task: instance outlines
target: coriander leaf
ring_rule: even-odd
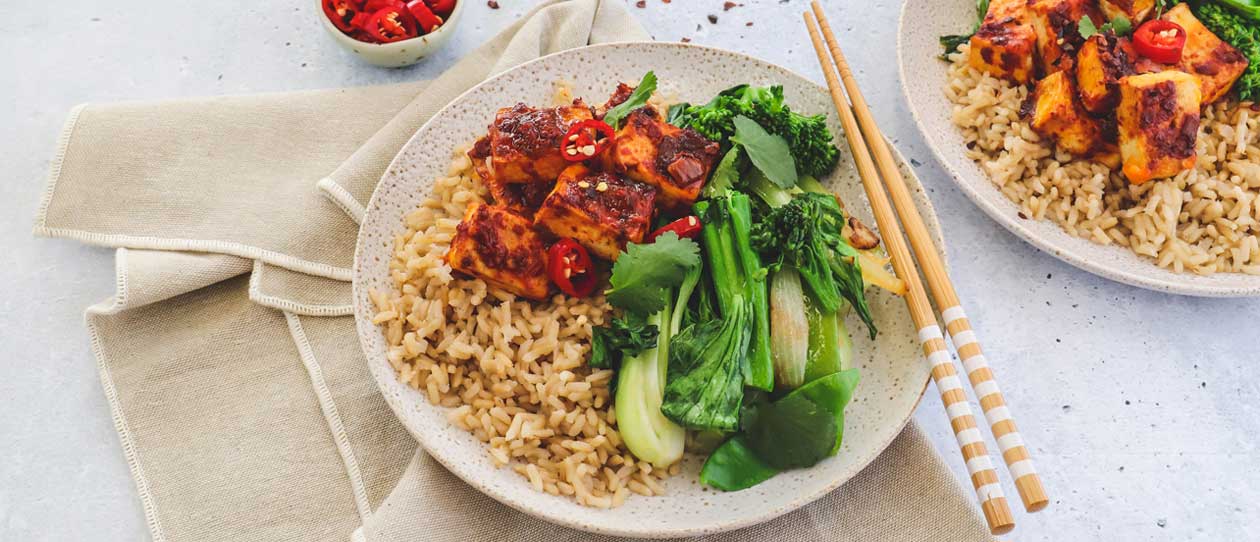
[[[623,356],[633,356],[647,349],[655,347],[659,331],[656,325],[649,324],[642,318],[628,313],[625,317],[612,319],[606,326],[592,328],[592,352],[588,362],[591,367],[602,368],[616,368]]]
[[[754,486],[772,477],[780,471],[763,462],[748,446],[743,435],[737,435],[724,443],[707,458],[700,473],[700,482],[723,491],[736,491]]]
[[[1108,24],[1115,33],[1120,36],[1127,35],[1132,31],[1132,21],[1124,15],[1119,15]]]
[[[1100,32],[1089,16],[1083,16],[1078,22],[1078,32],[1082,38],[1087,39]]]
[[[667,112],[666,120],[669,124],[680,127],[684,125],[687,111],[692,106],[688,103],[682,102],[684,103],[677,103],[670,106]]]
[[[653,71],[648,71],[643,77],[636,88],[624,102],[608,110],[605,114],[603,121],[614,129],[618,128],[621,121],[632,111],[645,105],[656,90],[657,84],[657,79]]]
[[[782,188],[789,188],[796,185],[798,179],[796,166],[787,142],[783,137],[771,134],[754,121],[741,115],[734,117],[735,135],[730,138],[732,142],[743,147],[753,165],[763,172],[770,181]]]
[[[748,446],[760,459],[770,466],[779,469],[802,468],[812,466],[829,454],[836,441],[838,430],[835,417],[808,398],[799,394],[790,394],[775,402],[761,405],[749,411],[750,420],[745,431]]]
[[[667,232],[648,244],[630,243],[620,255],[613,267],[609,289],[605,292],[609,303],[626,311],[645,316],[665,308],[667,290],[680,284],[690,268],[700,265],[700,247],[691,239],[680,239],[674,232]]]
[[[708,182],[704,188],[704,196],[709,197],[716,197],[733,188],[739,180],[743,154],[740,146],[733,146],[723,157],[714,170]]]

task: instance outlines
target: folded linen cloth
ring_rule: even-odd
[[[434,81],[378,87],[173,101],[80,106],[70,114],[37,219],[36,234],[116,247],[116,295],[87,310],[87,321],[103,385],[154,541],[184,542],[219,540],[594,540],[591,535],[546,524],[493,501],[453,477],[418,448],[381,399],[357,342],[350,306],[349,277],[358,219],[379,177],[399,148],[440,106],[487,77],[534,57],[590,43],[646,39],[646,34],[617,0],[548,0]],[[913,424],[861,475],[811,506],[763,525],[708,539],[871,540],[990,540],[974,504]]]

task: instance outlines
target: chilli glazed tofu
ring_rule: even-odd
[[[1098,122],[1087,113],[1079,102],[1071,77],[1065,71],[1059,71],[1039,81],[1034,92],[1030,94],[1028,100],[1024,105],[1025,113],[1029,116],[1032,129],[1039,134],[1055,140],[1060,148],[1075,155],[1087,156],[1101,149],[1103,143],[1102,130]]]
[[[626,117],[624,125],[616,135],[613,152],[614,167],[631,179],[654,186],[658,190],[657,199],[667,208],[689,207],[696,200],[719,156],[721,146],[692,130],[679,128],[665,122],[655,108],[647,106],[635,110]]]
[[[536,108],[523,104],[499,110],[484,139],[474,146],[470,156],[479,167],[478,174],[488,183],[552,182],[568,164],[560,152],[564,137],[573,124],[593,118],[591,109],[579,100],[575,100],[572,104],[553,108]]]
[[[627,242],[641,242],[649,228],[658,191],[652,186],[627,179],[617,174],[593,171],[584,165],[576,164],[565,169],[559,177],[553,190],[535,214],[534,225],[558,237],[571,237],[594,254],[609,260],[615,260]]]
[[[545,299],[550,291],[546,272],[546,249],[541,238],[533,229],[530,220],[504,207],[475,203],[469,206],[452,239],[446,259],[452,269],[471,275],[515,294],[537,300]]]
[[[1168,177],[1193,167],[1197,160],[1195,147],[1200,119],[1201,92],[1195,77],[1182,72],[1170,71],[1130,76],[1120,81],[1121,100],[1117,113],[1123,174],[1134,184],[1140,184],[1154,178]]]

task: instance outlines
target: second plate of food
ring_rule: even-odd
[[[588,47],[551,55],[500,74],[462,95],[422,127],[394,160],[371,199],[360,231],[354,269],[355,312],[362,347],[385,399],[426,451],[470,485],[511,507],[555,523],[595,532],[644,538],[700,535],[752,525],[794,510],[843,485],[880,454],[904,428],[925,388],[929,373],[882,253],[857,176],[825,88],[785,69],[738,53],[673,43],[623,43]],[[919,207],[941,246],[935,217],[918,181],[903,167]]]
[[[1088,0],[986,1],[990,18],[975,40],[958,39],[959,47],[943,59],[942,36],[972,33],[978,22],[976,2],[907,0],[901,14],[898,51],[904,92],[925,139],[964,193],[997,222],[1035,246],[1075,266],[1110,279],[1154,290],[1201,296],[1260,296],[1260,107],[1238,96],[1260,94],[1245,55],[1224,39],[1246,40],[1245,31],[1230,31],[1251,24],[1228,13],[1209,22],[1220,36],[1199,21],[1203,8],[1179,4],[1160,14],[1151,4],[1134,3],[1122,23],[1119,5]],[[1179,61],[1160,57],[1159,32],[1147,37],[1141,25],[1160,15],[1157,29],[1174,42],[1184,40]]]

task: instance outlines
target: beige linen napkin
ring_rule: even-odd
[[[585,44],[647,37],[618,0],[549,0],[434,81],[380,87],[78,107],[70,114],[37,219],[36,233],[118,248],[114,298],[88,309],[87,320],[101,379],[153,538],[158,541],[265,540],[594,540],[592,536],[537,521],[492,501],[454,478],[418,449],[381,399],[357,343],[350,307],[349,277],[357,222],[380,174],[406,139],[443,104],[486,77],[535,57]],[[785,518],[712,540],[989,540],[974,504],[913,425],[875,463],[842,489]]]

